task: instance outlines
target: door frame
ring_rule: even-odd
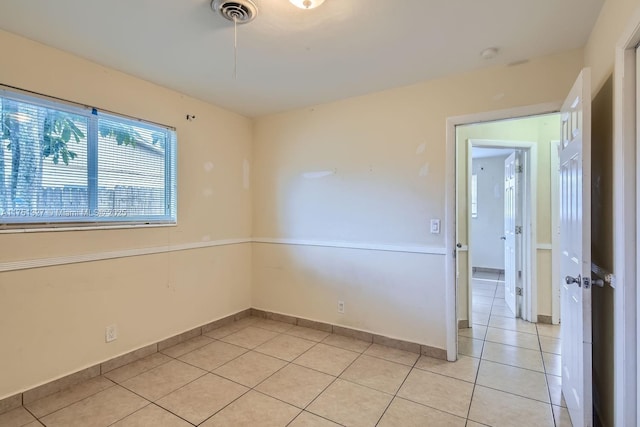
[[[457,338],[458,334],[457,315],[457,298],[455,261],[456,251],[456,150],[456,126],[461,125],[525,117],[559,112],[562,102],[547,103],[472,114],[448,117],[446,121],[446,136],[445,207],[445,246],[446,250],[445,269],[446,332],[447,354],[447,360],[454,362],[457,358]]]
[[[554,255],[559,254],[560,242],[559,226],[560,222],[560,186],[559,181],[560,161],[559,156],[560,144],[560,140],[550,140],[550,162],[551,204],[551,245],[552,255],[551,259],[552,281],[551,286],[552,296],[551,300],[552,314],[552,324],[557,325],[560,323],[560,309],[561,305],[560,296],[560,267],[558,257]]]
[[[640,319],[636,319],[640,307],[640,292],[637,292],[637,279],[640,275],[640,264],[637,260],[637,255],[640,251],[640,244],[638,232],[640,228],[636,213],[640,210],[640,179],[636,165],[640,158],[640,150],[637,146],[637,134],[640,124],[637,91],[638,84],[636,48],[640,42],[640,9],[636,9],[616,46],[614,70],[614,154],[613,217],[617,219],[614,224],[614,267],[615,279],[614,302],[614,425],[633,425],[640,421],[640,407],[637,403],[637,399],[640,395],[640,371],[637,366],[640,362]]]
[[[477,139],[468,139],[467,144],[467,202],[469,207],[471,180],[472,154],[472,147],[514,149],[523,151],[525,171],[522,184],[525,196],[522,205],[523,209],[522,216],[523,229],[522,252],[521,256],[523,273],[522,282],[523,287],[522,312],[521,317],[528,321],[534,312],[537,320],[537,261],[536,257],[537,247],[536,241],[537,219],[537,198],[531,195],[537,194],[537,143],[526,141],[493,140]],[[468,297],[468,314],[469,324],[472,325],[472,288],[471,284],[472,274],[472,223],[471,210],[467,209],[467,249],[468,275],[467,279]]]

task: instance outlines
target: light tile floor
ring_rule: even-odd
[[[493,294],[486,324],[460,331],[460,356],[458,362],[451,363],[363,341],[252,317],[192,339],[0,416],[0,426],[113,426],[124,427],[147,426],[171,427],[206,426],[424,426],[570,426],[560,393],[559,362],[558,329],[545,325],[533,326],[494,315],[491,310],[502,305],[498,279],[493,282],[478,282],[477,289],[485,296]],[[545,346],[550,352],[543,352],[538,341],[543,338],[547,340]]]
[[[474,272],[472,283],[473,302],[472,306],[473,328],[459,330],[459,352],[479,363],[468,419],[485,425],[506,426],[513,425],[572,426],[561,392],[560,349],[560,326],[530,323],[516,318],[506,306],[504,298],[504,276],[497,273]],[[462,359],[455,364],[461,364]]]

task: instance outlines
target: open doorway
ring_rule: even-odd
[[[456,241],[459,245],[457,261],[458,301],[458,325],[462,328],[477,325],[489,326],[491,322],[488,295],[487,279],[494,281],[497,296],[504,292],[504,310],[497,307],[492,314],[511,319],[519,318],[532,323],[553,323],[560,321],[553,316],[560,302],[552,281],[555,214],[557,192],[552,188],[558,182],[554,177],[557,173],[557,141],[560,137],[560,114],[552,113],[505,120],[460,125],[456,127]],[[475,293],[473,283],[479,284]]]
[[[552,213],[557,207],[557,192],[553,190],[557,183],[557,142],[560,137],[560,114],[554,113],[513,119],[456,125],[456,242],[460,244],[456,256],[459,336],[458,347],[460,357],[474,357],[492,363],[498,363],[540,373],[540,379],[545,379],[549,393],[558,395],[560,387],[560,328],[551,324],[555,306],[561,305],[552,282],[554,228],[557,222]]]
[[[489,318],[492,311],[505,317],[514,318],[521,317],[521,298],[514,289],[520,289],[522,276],[518,277],[519,266],[522,262],[521,234],[517,234],[516,223],[520,222],[518,216],[522,215],[522,180],[518,179],[522,169],[520,150],[513,148],[490,147],[474,145],[471,139],[471,166],[470,205],[468,263],[471,271],[470,288],[471,314],[470,320],[479,324],[489,324]],[[509,298],[505,299],[505,284],[507,277],[510,287]]]

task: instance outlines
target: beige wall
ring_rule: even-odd
[[[256,119],[254,157],[255,166],[254,237],[279,239],[332,240],[444,249],[444,234],[429,234],[429,219],[444,219],[445,197],[445,135],[446,117],[562,100],[582,67],[583,53],[579,50],[536,60],[518,66],[487,69],[337,102]],[[255,244],[253,305],[260,308],[368,330],[445,349],[444,255],[403,253],[289,245]],[[346,314],[338,315],[336,306],[338,299],[346,302]],[[326,171],[327,175],[320,178],[308,173]],[[548,242],[548,233],[541,236]]]
[[[612,196],[613,180],[613,84],[612,74],[614,67],[615,47],[629,23],[630,18],[640,7],[637,0],[606,0],[585,49],[585,65],[592,69],[593,106],[592,149],[592,255],[593,261],[609,271],[613,271],[613,223],[614,217]],[[610,288],[599,289],[593,289],[593,371],[595,390],[594,401],[604,426],[613,426],[614,418],[614,400],[621,398],[614,395],[613,348],[614,290]]]
[[[537,210],[536,245],[551,245],[551,195],[550,142],[560,140],[560,114],[553,114],[529,118],[483,123],[458,127],[456,136],[458,156],[456,173],[458,186],[458,198],[457,202],[458,212],[458,241],[465,245],[469,244],[467,237],[469,233],[467,227],[467,151],[469,139],[512,141],[535,142],[537,150],[537,192],[536,196]],[[547,249],[537,249],[538,315],[552,315],[551,298],[551,251]],[[461,295],[468,295],[467,265],[460,269],[458,284],[459,292],[458,319],[468,320],[468,300]],[[466,253],[458,262],[467,263]]]
[[[594,68],[594,87],[602,87],[611,71],[615,37],[636,0],[608,0],[586,49],[534,60],[518,66],[491,68],[328,104],[260,118],[254,122],[233,113],[16,36],[0,31],[0,51],[13,59],[0,67],[0,82],[177,127],[179,142],[179,226],[169,228],[0,235],[0,262],[178,244],[250,236],[261,237],[280,239],[334,240],[405,246],[438,252],[444,248],[444,235],[428,233],[428,219],[444,219],[445,125],[446,117],[562,100],[585,61]],[[250,306],[346,325],[444,348],[444,255],[258,243],[251,245],[223,246],[189,251],[12,272],[0,273],[0,340],[11,344],[0,348],[0,398]],[[118,323],[120,339],[108,345],[103,342],[104,326]],[[245,160],[253,164],[253,189],[244,189],[242,166]],[[338,298],[347,302],[344,316],[335,312]],[[197,115],[194,123],[183,120],[186,113]],[[203,164],[210,161],[215,167],[208,173]]]
[[[251,303],[251,244],[223,246],[112,260],[0,273],[0,398],[32,387],[248,307]],[[6,59],[0,68],[1,83],[176,127],[178,136],[178,227],[69,232],[0,234],[0,264],[4,262],[202,242],[230,238],[250,238],[252,190],[243,185],[243,163],[251,161],[252,124],[249,119],[43,45],[0,31],[0,50]],[[104,342],[105,326],[118,324],[119,339],[109,345]],[[186,114],[196,115],[196,121],[186,122]],[[204,166],[212,162],[213,169]]]

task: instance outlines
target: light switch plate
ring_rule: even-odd
[[[430,224],[430,232],[433,234],[439,234],[440,232],[440,220],[438,219],[431,219]]]

